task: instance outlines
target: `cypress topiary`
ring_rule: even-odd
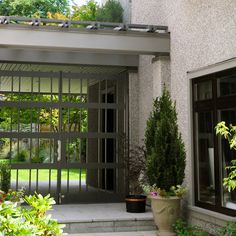
[[[158,99],[157,97],[154,101],[153,106],[153,110],[150,114],[147,124],[145,135],[145,143],[147,154],[147,168],[146,172],[147,176],[147,180],[151,186],[155,185],[162,190],[169,191],[172,186],[180,185],[183,183],[185,167],[185,157],[186,159],[184,144],[182,140],[181,135],[178,130],[177,119],[177,115],[175,105],[172,101],[169,93],[164,87],[163,95]]]

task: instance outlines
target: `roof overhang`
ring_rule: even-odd
[[[83,64],[121,65],[134,66],[138,66],[138,55],[152,55],[165,54],[170,52],[170,37],[167,31],[160,33],[157,31],[139,31],[130,29],[135,29],[135,25],[132,25],[133,28],[125,26],[127,30],[117,31],[109,25],[109,30],[102,28],[86,28],[72,27],[64,28],[56,26],[52,26],[47,24],[55,24],[55,21],[49,20],[44,24],[37,26],[26,23],[31,20],[26,18],[24,24],[11,24],[9,18],[6,25],[2,19],[0,26],[0,60],[17,61],[43,62],[54,63]],[[70,22],[71,25],[76,23]]]

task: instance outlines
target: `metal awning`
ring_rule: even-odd
[[[0,17],[0,60],[15,61],[46,62],[77,64],[85,64],[131,66],[138,66],[138,55],[153,55],[170,53],[170,38],[167,27],[163,26],[137,25],[133,24],[129,25],[108,23],[94,22],[66,21],[60,20],[24,18],[14,17]]]

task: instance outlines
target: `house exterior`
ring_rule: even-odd
[[[127,192],[127,183],[124,150],[125,138],[129,133],[129,83],[137,71],[139,60],[139,55],[154,55],[158,53],[170,53],[170,37],[165,26],[154,28],[162,32],[148,32],[154,26],[144,25],[131,25],[123,29],[121,24],[59,20],[36,19],[8,16],[1,16],[0,21],[0,34],[5,36],[0,39],[0,93],[1,97],[0,106],[0,159],[6,159],[10,161],[12,171],[11,188],[18,189],[24,186],[28,195],[35,191],[45,194],[50,193],[59,203],[92,202],[112,202],[123,201]]]
[[[226,220],[233,219],[229,216],[236,216],[236,192],[228,193],[222,188],[222,179],[227,175],[224,167],[230,163],[230,159],[236,156],[230,152],[227,146],[227,142],[221,140],[216,137],[214,127],[218,121],[224,120],[229,124],[235,124],[236,110],[235,86],[236,82],[236,2],[232,0],[189,1],[183,0],[172,1],[166,0],[134,0],[131,5],[131,23],[142,24],[164,25],[168,26],[171,40],[170,45],[170,54],[161,54],[154,56],[140,56],[138,73],[133,75],[130,92],[130,132],[132,139],[139,143],[142,143],[147,118],[152,108],[152,102],[154,98],[160,95],[164,84],[170,89],[172,97],[176,102],[179,126],[185,144],[187,155],[187,161],[185,183],[189,191],[185,201],[185,205],[190,222],[201,225],[214,235],[219,225]]]
[[[14,168],[19,172],[23,169],[29,170],[29,190],[38,190],[42,184],[41,190],[52,192],[58,199],[58,203],[75,199],[91,203],[94,199],[120,201],[125,193],[124,177],[125,173],[116,150],[119,146],[118,139],[120,134],[127,133],[134,144],[142,144],[147,119],[152,107],[152,100],[160,94],[165,83],[176,103],[180,131],[184,140],[187,154],[187,160],[185,184],[189,191],[184,201],[185,212],[190,222],[200,225],[214,235],[218,227],[236,216],[236,194],[226,192],[222,186],[222,180],[226,173],[224,167],[229,164],[231,156],[226,143],[215,136],[214,127],[218,121],[224,120],[228,123],[235,123],[236,111],[236,2],[232,0],[211,0],[207,1],[181,0],[138,0],[132,1],[120,1],[127,15],[126,22],[130,21],[138,27],[143,24],[143,32],[118,31],[115,25],[114,30],[104,31],[91,24],[88,29],[81,28],[75,29],[69,26],[70,22],[39,22],[34,19],[23,20],[32,25],[10,25],[7,18],[1,19],[0,32],[2,36],[0,40],[0,108],[7,108],[11,119],[11,126],[0,126],[0,133],[9,143],[7,152],[11,154],[14,148],[18,154],[22,145],[30,150],[34,146],[38,147],[47,145],[51,157],[42,163],[38,162],[32,163],[35,154],[29,150],[27,161],[13,163]],[[48,169],[49,181],[43,184],[39,180],[40,169]],[[18,94],[35,95],[35,101],[30,101]],[[42,120],[40,114],[43,109],[47,111],[49,120]],[[28,120],[21,121],[20,116],[21,112],[28,113]],[[7,100],[5,94],[15,95],[19,100]],[[54,113],[58,114],[56,126],[52,123]],[[77,168],[77,179],[72,179],[71,173]],[[59,174],[51,181],[54,170]],[[151,32],[153,24],[159,33]],[[42,100],[41,96],[49,96],[49,100]],[[19,186],[18,176],[16,178],[15,188]],[[83,126],[83,116],[88,120]],[[72,112],[78,116],[72,119]],[[36,177],[32,177],[32,173],[36,173]],[[69,147],[75,147],[74,152]]]

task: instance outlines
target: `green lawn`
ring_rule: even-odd
[[[18,170],[18,181],[29,181],[30,171],[27,169],[22,169]],[[49,170],[47,169],[39,169],[38,172],[38,178],[39,182],[42,181],[48,181],[49,179]],[[80,177],[80,170],[76,169],[70,169],[69,172],[69,180],[75,180],[79,181]],[[67,169],[62,169],[61,176],[61,180],[65,180],[66,181],[68,177],[68,173]],[[57,179],[57,171],[56,169],[52,169],[51,172],[51,181],[56,181]],[[37,177],[37,171],[36,169],[32,169],[31,172],[31,181],[36,181]],[[16,170],[11,170],[11,181],[16,181]],[[82,169],[81,172],[81,180],[85,180],[86,178],[86,170]]]

